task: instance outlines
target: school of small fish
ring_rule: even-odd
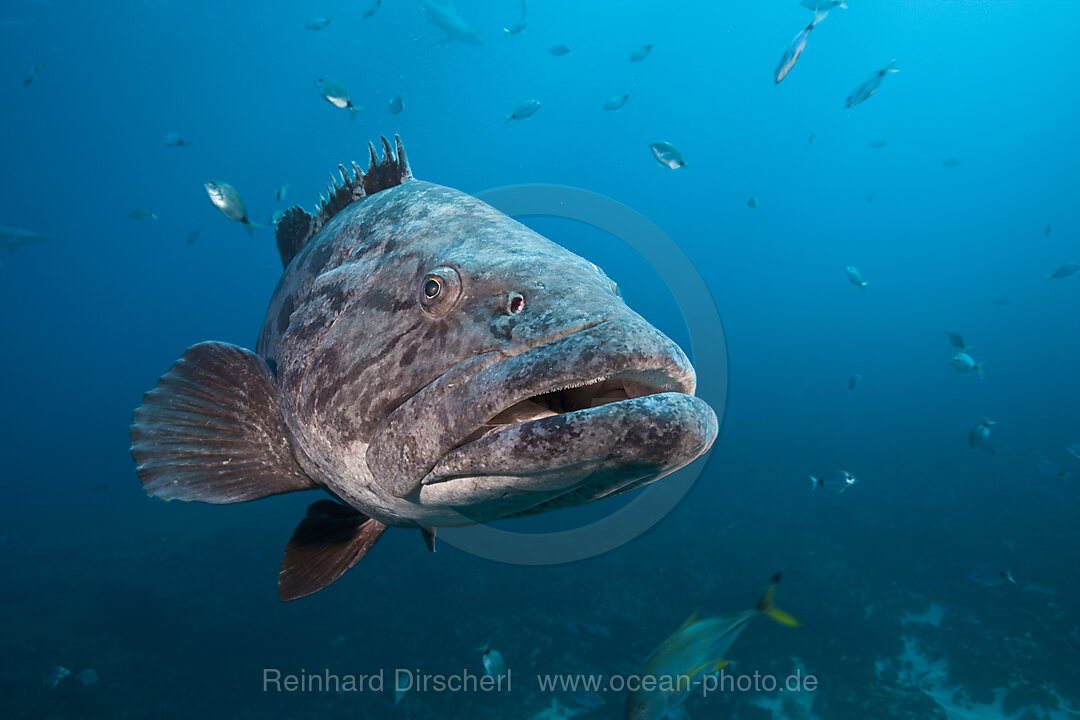
[[[779,573],[755,607],[740,613],[704,619],[693,616],[661,644],[643,664],[642,674],[686,675],[696,682],[728,665],[727,651],[749,621],[761,614],[792,628],[799,622],[773,604]],[[833,10],[849,8],[843,0],[802,0],[799,4],[814,14],[788,44],[772,74],[775,86],[787,79],[804,54],[811,34],[816,38],[828,30],[813,33]],[[444,34],[443,41],[475,46],[482,44],[481,34],[459,14],[451,0],[419,0],[429,23]],[[655,691],[630,693],[626,716],[632,720],[685,719],[682,703],[690,694]],[[227,182],[211,180],[202,185],[211,203],[228,220],[243,225],[249,234],[261,226],[252,222],[240,192]],[[973,349],[959,332],[944,331],[955,353],[948,362],[958,374],[983,379],[984,365],[969,353]],[[888,75],[899,72],[893,59],[878,67],[846,96],[844,105],[849,111],[877,94]],[[98,672],[89,668],[76,673],[60,665],[47,668],[41,677],[44,688],[51,690],[67,685],[91,687],[99,682]],[[317,94],[335,108],[348,111],[351,118],[364,109],[354,104],[347,86],[327,76],[315,79]],[[985,561],[973,566],[967,579],[986,588],[1016,584],[1012,571]],[[860,481],[848,470],[831,470],[810,476],[812,488],[843,494]],[[669,141],[655,141],[647,145],[657,163],[670,171],[687,167],[683,153]],[[998,451],[991,437],[997,422],[985,417],[968,430],[968,446],[994,455]],[[498,679],[509,674],[506,658],[489,643],[478,649],[485,674]],[[0,227],[0,245],[12,252],[19,247],[49,239],[31,231]],[[605,626],[559,616],[554,620],[573,636],[583,631],[606,639],[611,632]],[[539,100],[529,99],[517,105],[505,118],[506,124],[534,118],[543,105]],[[1065,480],[1073,476],[1049,458],[1038,453],[1033,464],[1047,478]],[[606,700],[594,691],[578,691],[570,697],[582,713],[602,707]],[[521,0],[519,16],[502,29],[508,35],[521,35],[529,26],[528,0]],[[1045,276],[1050,282],[1065,280],[1080,271],[1080,264],[1066,262]],[[610,95],[599,107],[615,114],[628,104],[630,92]],[[547,54],[572,64],[577,56],[567,44],[547,45]],[[858,268],[850,264],[843,269],[850,284],[865,292],[869,285]],[[160,137],[167,148],[187,148],[193,143],[175,130]],[[641,63],[650,57],[657,44],[646,43],[630,51],[629,63]],[[138,207],[127,214],[132,221],[158,221],[159,215],[153,210]],[[317,33],[332,25],[332,17],[313,17],[302,28]],[[399,115],[406,109],[402,95],[394,95],[386,105],[390,114]],[[23,77],[22,86],[33,86],[44,66],[35,64]],[[863,376],[855,373],[848,378],[847,390],[852,394],[862,386]],[[361,17],[368,20],[381,8],[381,0],[373,0]],[[959,158],[949,156],[939,162],[951,171],[962,166]],[[283,203],[290,185],[282,183],[275,193],[275,202]],[[1063,448],[1067,454],[1080,460],[1080,441]],[[397,685],[392,704],[399,705],[409,688]],[[884,138],[868,141],[867,146],[878,151],[888,146]],[[202,230],[201,226],[187,234],[186,245],[194,245]],[[749,209],[759,208],[759,197],[751,196],[745,204]],[[865,199],[869,204],[878,196],[875,189]],[[1053,229],[1047,223],[1042,234],[1049,238]],[[41,77],[41,84],[48,84],[51,72]],[[815,134],[810,133],[807,148],[814,144]]]

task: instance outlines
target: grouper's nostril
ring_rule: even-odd
[[[507,300],[505,309],[507,314],[512,316],[521,313],[525,306],[525,299],[521,294],[515,291],[509,291],[507,294]]]

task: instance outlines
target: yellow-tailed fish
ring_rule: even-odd
[[[789,627],[797,627],[800,623],[791,615],[775,606],[774,597],[781,575],[777,573],[754,608],[738,613],[701,619],[695,614],[659,646],[646,661],[640,674],[642,679],[651,678],[649,691],[639,689],[629,694],[626,710],[626,720],[658,720],[685,701],[692,689],[704,676],[721,669],[730,662],[725,658],[731,646],[750,620],[761,614]]]

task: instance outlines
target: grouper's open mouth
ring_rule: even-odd
[[[615,443],[623,440],[622,455],[638,445],[637,438],[625,436],[646,421],[658,422],[666,404],[688,397],[684,389],[673,389],[677,382],[660,371],[632,370],[565,388],[558,388],[521,400],[484,423],[442,458],[422,482],[426,485],[462,477],[505,475],[528,477],[612,458]],[[630,402],[639,398],[652,398],[648,401]],[[624,432],[611,434],[616,427]]]
[[[546,342],[509,358],[476,362],[479,368],[463,363],[401,405],[382,425],[369,446],[368,464],[374,475],[399,492],[420,494],[420,502],[451,505],[468,504],[535,493],[538,506],[562,497],[562,504],[575,504],[643,485],[687,464],[707,450],[718,432],[715,415],[706,403],[693,396],[695,374],[685,355],[672,341],[636,316],[613,320]]]

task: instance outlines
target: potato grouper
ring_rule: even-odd
[[[223,342],[202,342],[188,349],[137,408],[131,430],[133,457],[147,493],[163,499],[225,504],[249,501],[283,493],[320,489],[336,498],[311,504],[285,550],[278,584],[283,601],[306,596],[331,584],[357,563],[390,525],[419,528],[431,550],[437,526],[458,526],[576,506],[642,487],[690,463],[709,449],[719,429],[713,409],[694,395],[696,372],[677,345],[625,305],[612,281],[598,268],[468,194],[413,178],[399,138],[394,149],[384,137],[381,161],[372,145],[368,171],[342,168],[313,215],[293,206],[279,220],[275,234],[285,270],[269,305],[255,352]]]

